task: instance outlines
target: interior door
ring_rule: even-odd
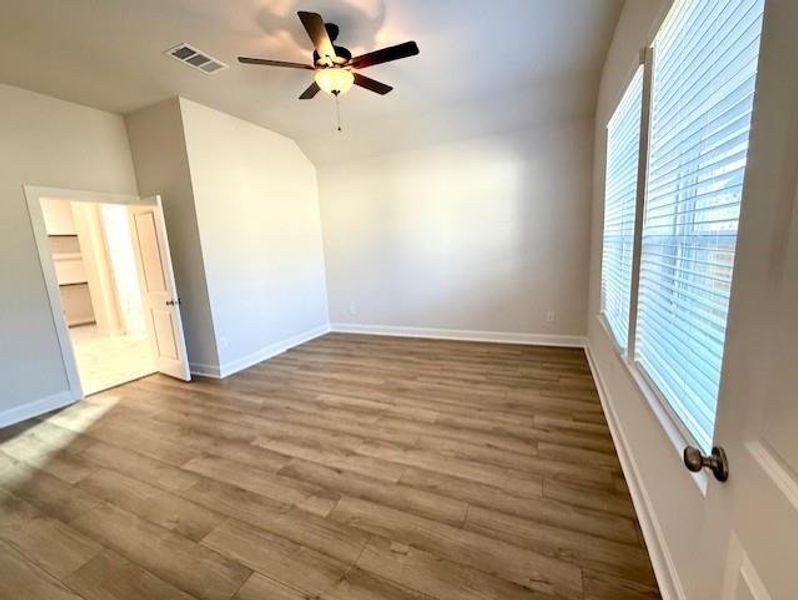
[[[706,519],[710,545],[706,552],[715,552],[723,561],[718,571],[723,573],[723,582],[716,582],[723,592],[709,596],[732,600],[774,600],[798,598],[798,195],[796,191],[788,237],[780,258],[776,257],[777,269],[768,271],[768,265],[762,265],[766,281],[761,291],[758,319],[749,321],[744,328],[746,335],[738,338],[749,347],[728,347],[730,355],[719,404],[719,418],[714,441],[725,448],[729,459],[730,475],[727,484],[711,482],[708,490]]]
[[[177,294],[160,195],[146,200],[147,206],[130,206],[130,224],[138,268],[148,331],[152,342],[158,370],[163,373],[187,381],[191,380],[188,362],[179,299]]]
[[[798,598],[798,143],[798,37],[794,34],[798,23],[798,4],[792,0],[767,0],[756,101],[740,226],[721,388],[714,443],[727,451],[730,477],[725,484],[709,479],[702,530],[695,531],[696,559],[709,585],[696,598],[720,598],[724,600],[789,600]]]

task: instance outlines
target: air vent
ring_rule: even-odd
[[[208,75],[212,74],[229,67],[227,65],[205,53],[187,44],[181,44],[165,51],[165,54],[187,65]]]

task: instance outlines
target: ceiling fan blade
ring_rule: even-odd
[[[394,89],[393,87],[370,78],[358,73],[354,73],[354,84],[381,95],[385,95]]]
[[[314,81],[299,97],[300,100],[305,100],[314,98],[320,90],[320,88],[316,82]]]
[[[270,66],[300,69],[314,70],[314,67],[305,64],[292,62],[255,58],[242,57],[238,57],[239,63]]]
[[[298,11],[298,15],[312,42],[320,57],[328,57],[334,61],[337,57],[333,45],[326,28],[322,17],[317,13],[302,11]]]
[[[350,63],[353,68],[360,69],[392,61],[420,54],[418,46],[414,40],[401,44],[381,49],[353,58]]]

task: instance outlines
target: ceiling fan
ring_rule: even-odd
[[[304,100],[313,99],[320,90],[337,97],[347,92],[354,84],[381,95],[389,93],[394,88],[357,72],[361,69],[420,54],[416,42],[412,41],[374,51],[353,58],[351,53],[348,49],[333,44],[339,33],[339,27],[332,23],[325,23],[321,15],[312,12],[298,11],[298,15],[314,46],[312,66],[300,63],[256,58],[238,57],[240,63],[309,70],[314,71],[314,81],[298,98]]]

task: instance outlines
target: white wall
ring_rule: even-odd
[[[315,168],[292,140],[240,119],[180,98],[185,139],[219,357],[218,365],[222,373],[258,362],[283,346],[327,327],[328,321],[323,252]]]
[[[583,336],[585,331],[593,122],[591,118],[571,118],[513,131],[321,168],[319,174],[331,321],[336,324],[428,329],[499,334],[516,339],[538,335]],[[546,312],[556,311],[556,322],[546,322]]]
[[[24,405],[63,394],[68,386],[23,190],[25,184],[118,193],[136,194],[136,184],[124,123],[121,117],[5,85],[0,85],[0,243],[0,382],[0,423],[25,413]]]
[[[145,311],[143,303],[130,227],[128,207],[122,205],[106,204],[100,207],[102,221],[106,236],[108,253],[124,334],[130,336],[144,337],[148,335]]]
[[[126,116],[126,123],[141,196],[161,194],[178,294],[182,302],[181,307],[189,362],[214,365],[219,361],[211,311],[203,254],[185,145],[183,126],[178,98],[173,98]]]
[[[87,278],[96,325],[99,332],[109,335],[120,335],[124,333],[109,255],[107,240],[101,214],[101,205],[89,202],[71,202],[80,245],[81,255]]]

